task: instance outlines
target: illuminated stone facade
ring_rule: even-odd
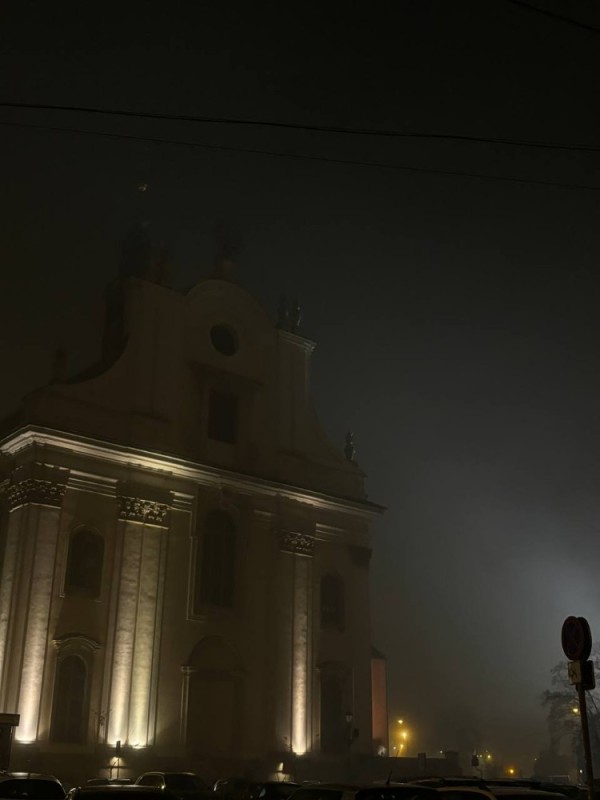
[[[276,326],[248,293],[225,278],[209,278],[184,294],[140,277],[127,277],[113,289],[102,364],[71,382],[56,381],[26,397],[18,416],[6,424],[2,443],[2,576],[0,584],[0,710],[22,715],[16,734],[16,766],[51,769],[62,757],[73,773],[110,768],[120,742],[121,775],[168,764],[198,769],[211,779],[251,763],[268,772],[296,757],[334,757],[372,753],[371,652],[368,572],[372,522],[382,509],[366,501],[362,473],[350,455],[337,450],[320,429],[309,395],[310,358],[314,346],[286,321]]]

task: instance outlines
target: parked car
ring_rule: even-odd
[[[94,786],[117,785],[128,785],[133,784],[132,779],[128,778],[93,778],[86,781],[86,786]]]
[[[491,783],[477,787],[470,785],[439,786],[436,791],[444,796],[445,800],[564,800],[565,795],[557,791],[546,791],[516,784],[496,783]]]
[[[226,796],[230,800],[242,800],[246,793],[249,785],[249,780],[244,778],[225,778],[216,780],[213,788],[213,792],[221,796]]]
[[[146,772],[137,778],[135,785],[140,786],[157,788],[171,793],[181,800],[214,800],[214,793],[204,781],[197,775],[191,772],[157,772]]]
[[[66,793],[64,787],[55,776],[37,773],[3,772],[0,776],[0,798],[13,798],[27,800],[64,800]]]
[[[74,789],[69,793],[69,800],[177,800],[176,796],[159,788],[153,787],[142,787],[131,784],[105,784],[103,785],[88,785]]]
[[[260,782],[239,778],[220,779],[215,782],[213,791],[220,796],[225,796],[230,800],[285,800],[301,786],[296,783],[281,781],[268,781]]]
[[[317,783],[308,785],[303,785],[291,795],[291,800],[440,800],[436,791],[427,787],[409,783],[354,785]]]
[[[248,800],[288,800],[295,791],[301,786],[297,783],[281,781],[267,781],[263,782],[250,783],[248,791]]]

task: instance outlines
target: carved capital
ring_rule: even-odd
[[[312,556],[314,548],[314,537],[302,533],[286,531],[285,530],[280,532],[280,547],[282,551],[307,556]]]
[[[31,478],[26,478],[9,486],[7,492],[9,509],[12,510],[28,503],[33,503],[55,507],[61,507],[63,497],[66,490],[66,486],[55,482]]]
[[[124,520],[165,527],[167,526],[167,515],[170,507],[166,504],[144,499],[132,497],[118,496],[117,500],[119,507],[119,518]]]

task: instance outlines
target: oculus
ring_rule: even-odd
[[[215,349],[222,354],[228,356],[234,355],[238,349],[238,342],[237,337],[234,331],[226,325],[219,324],[213,326],[210,331],[210,335],[211,341]]]

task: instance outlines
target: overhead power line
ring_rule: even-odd
[[[384,162],[337,158],[287,152],[279,152],[257,148],[246,148],[233,146],[209,144],[191,141],[108,132],[86,130],[67,127],[0,120],[0,126],[68,133],[72,134],[177,146],[181,146],[216,151],[266,156],[277,158],[344,165],[455,177],[463,177],[487,181],[561,188],[600,192],[600,186],[504,176],[458,170],[448,170],[433,168],[417,167]]]
[[[583,23],[570,17],[565,16],[531,4],[522,0],[505,0],[503,1],[523,8],[531,12],[540,14],[549,18],[557,20],[570,25],[596,34],[600,34],[600,28]]]
[[[600,152],[600,145],[585,145],[574,143],[536,141],[501,137],[488,137],[469,135],[420,131],[404,131],[385,129],[373,129],[293,123],[269,120],[255,120],[243,118],[216,117],[196,115],[171,114],[92,107],[51,104],[41,104],[0,101],[0,108],[28,110],[50,111],[164,121],[171,121],[236,126],[258,127],[365,137],[383,137],[388,138],[456,141],[541,149],[588,152]]]

